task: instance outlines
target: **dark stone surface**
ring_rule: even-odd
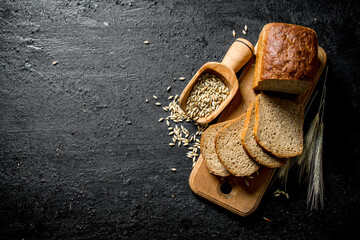
[[[359,63],[360,1],[183,1],[58,0],[54,1],[1,0],[0,8],[0,239],[243,239],[345,239],[353,234],[359,234],[359,163],[360,153],[358,125],[360,121]],[[181,92],[187,81],[173,80],[182,76],[189,80],[201,65],[209,61],[220,61],[233,41],[232,29],[240,36],[245,23],[249,29],[246,38],[255,44],[262,26],[269,22],[284,22],[308,26],[317,32],[320,44],[328,54],[329,73],[325,117],[324,157],[325,207],[324,211],[311,211],[306,208],[306,185],[298,186],[292,177],[289,189],[290,199],[273,197],[272,193],[282,185],[276,181],[269,189],[256,213],[247,218],[240,217],[194,195],[188,186],[188,179],[193,163],[186,156],[187,149],[167,146],[170,140],[164,123],[157,123],[158,119],[167,115],[155,104],[151,96],[155,94],[164,105],[169,95]],[[170,93],[164,91],[168,85],[172,86]],[[195,131],[194,127],[188,123],[189,130]],[[143,44],[145,40],[151,41],[149,45]],[[172,167],[177,168],[177,172],[171,172]]]

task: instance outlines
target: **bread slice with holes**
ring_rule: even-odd
[[[304,110],[302,106],[292,100],[271,96],[264,93],[257,94],[255,105],[255,115],[254,136],[259,145],[267,151],[279,158],[288,158],[297,156],[301,154],[303,149],[303,132]]]
[[[246,114],[244,114],[232,121],[232,122],[221,129],[220,130],[215,139],[215,146],[216,152],[220,161],[223,165],[232,175],[241,177],[244,176],[249,176],[260,168],[260,166],[257,162],[253,161],[243,147],[241,143],[241,133],[245,122]]]
[[[284,158],[280,158],[276,157],[268,152],[259,145],[256,140],[253,132],[255,121],[255,102],[252,102],[248,109],[246,114],[246,118],[244,128],[241,135],[241,141],[244,148],[251,157],[254,160],[264,166],[272,168],[282,167],[288,159]]]
[[[215,175],[223,177],[230,176],[231,174],[227,170],[222,164],[219,159],[215,149],[215,138],[218,133],[220,129],[231,122],[232,121],[225,121],[227,122],[223,122],[212,125],[206,129],[203,133],[201,137],[201,141],[200,144],[202,156],[209,171],[211,173]]]

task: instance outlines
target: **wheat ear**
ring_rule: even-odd
[[[312,158],[314,153],[311,149],[315,143],[316,133],[317,135],[317,130],[319,126],[319,112],[315,117],[311,123],[309,128],[305,136],[304,146],[303,148],[303,152],[300,156],[296,157],[296,162],[300,169],[299,170],[299,174],[298,178],[299,184],[303,178],[304,174],[305,174],[309,173],[310,169],[311,161]]]
[[[310,167],[310,171],[308,187],[307,201],[307,205],[311,210],[319,208],[318,204],[320,201],[320,208],[323,209],[324,207],[324,185],[322,165],[323,143],[323,133],[324,129],[323,118],[325,106],[326,90],[326,85],[325,85],[327,77],[328,71],[328,67],[326,70],[325,79],[323,87],[323,90],[318,111],[317,116],[320,122],[316,134],[315,139],[315,143],[310,151],[312,156],[309,156],[309,161],[311,161]],[[319,118],[319,113],[321,115]]]
[[[322,210],[324,207],[324,203],[323,196],[324,188],[322,166],[323,139],[323,130],[324,126],[321,120],[316,136],[316,141],[313,147],[313,150],[315,153],[311,162],[310,180],[309,183],[308,188],[307,203],[308,207],[312,210],[314,209],[318,209],[318,201]]]

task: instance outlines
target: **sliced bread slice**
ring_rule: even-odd
[[[245,123],[244,128],[241,135],[241,141],[244,148],[251,157],[252,159],[265,166],[271,168],[282,167],[285,163],[287,159],[285,158],[278,158],[266,151],[258,144],[254,136],[253,132],[255,121],[255,102],[252,102],[247,111]]]
[[[220,161],[224,166],[232,175],[237,176],[248,176],[257,171],[261,167],[257,162],[253,161],[246,151],[244,149],[241,143],[241,133],[245,122],[246,114],[243,114],[232,122],[221,129],[216,137],[215,142],[215,146],[216,152]]]
[[[225,121],[227,122],[223,122],[212,125],[206,129],[203,133],[201,137],[201,140],[200,144],[202,156],[210,173],[214,174],[215,175],[224,177],[232,175],[227,171],[227,170],[221,163],[216,153],[215,146],[215,138],[221,128],[228,124],[229,124],[230,121]]]
[[[300,155],[303,149],[303,131],[304,111],[303,107],[294,101],[282,98],[274,97],[263,93],[257,94],[255,105],[255,115],[254,136],[259,145],[267,151],[280,158],[288,158]]]

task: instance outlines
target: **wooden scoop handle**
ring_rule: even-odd
[[[231,46],[227,52],[221,63],[221,64],[226,66],[234,71],[234,73],[235,73],[241,69],[250,59],[254,53],[254,48],[252,44],[248,41],[247,40],[242,38],[239,38],[235,40],[235,41]]]

